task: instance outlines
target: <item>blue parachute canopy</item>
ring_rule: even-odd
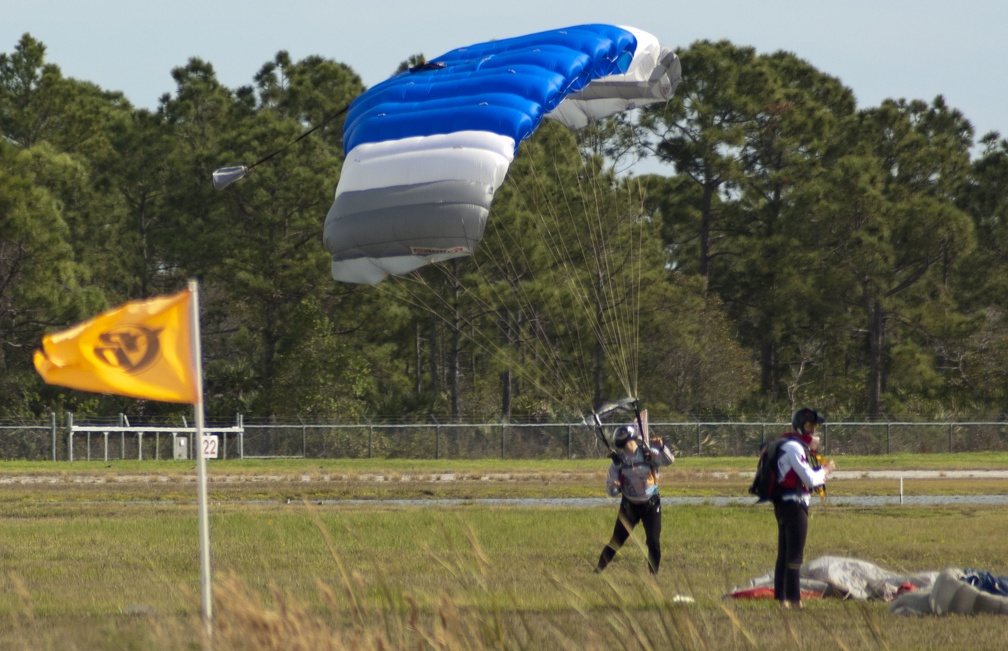
[[[648,33],[633,28],[596,24],[548,31],[459,48],[378,84],[357,98],[348,111],[344,128],[345,160],[334,202],[326,218],[323,240],[332,257],[332,276],[339,281],[375,284],[389,274],[404,274],[426,264],[471,254],[481,239],[492,199],[502,182],[521,141],[529,137],[546,116],[575,129],[608,116],[671,97],[681,74],[676,55]]]

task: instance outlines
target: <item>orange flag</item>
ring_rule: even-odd
[[[65,331],[47,335],[43,338],[42,349],[34,352],[34,366],[46,383],[99,393],[108,393],[161,401],[197,404],[199,398],[194,356],[191,311],[193,302],[190,289],[176,294],[128,303]]]

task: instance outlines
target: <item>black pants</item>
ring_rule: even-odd
[[[630,531],[640,522],[643,521],[648,551],[649,570],[653,574],[657,574],[661,559],[660,535],[662,530],[660,497],[656,495],[645,504],[636,504],[629,502],[626,498],[622,499],[611,539],[602,551],[598,561],[596,571],[603,571],[630,535]]]
[[[776,600],[796,602],[800,601],[800,574],[808,528],[808,508],[803,502],[789,501],[777,501],[774,508],[778,527],[778,552],[774,574],[774,595]]]

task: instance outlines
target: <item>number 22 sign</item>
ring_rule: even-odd
[[[218,458],[219,440],[219,436],[215,435],[206,435],[202,437],[202,450],[203,458],[208,459],[212,458],[214,459]]]

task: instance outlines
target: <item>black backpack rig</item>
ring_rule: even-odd
[[[757,503],[773,500],[780,497],[781,492],[777,461],[779,456],[781,447],[788,439],[781,437],[761,445],[755,474],[752,484],[747,491],[758,498]]]

